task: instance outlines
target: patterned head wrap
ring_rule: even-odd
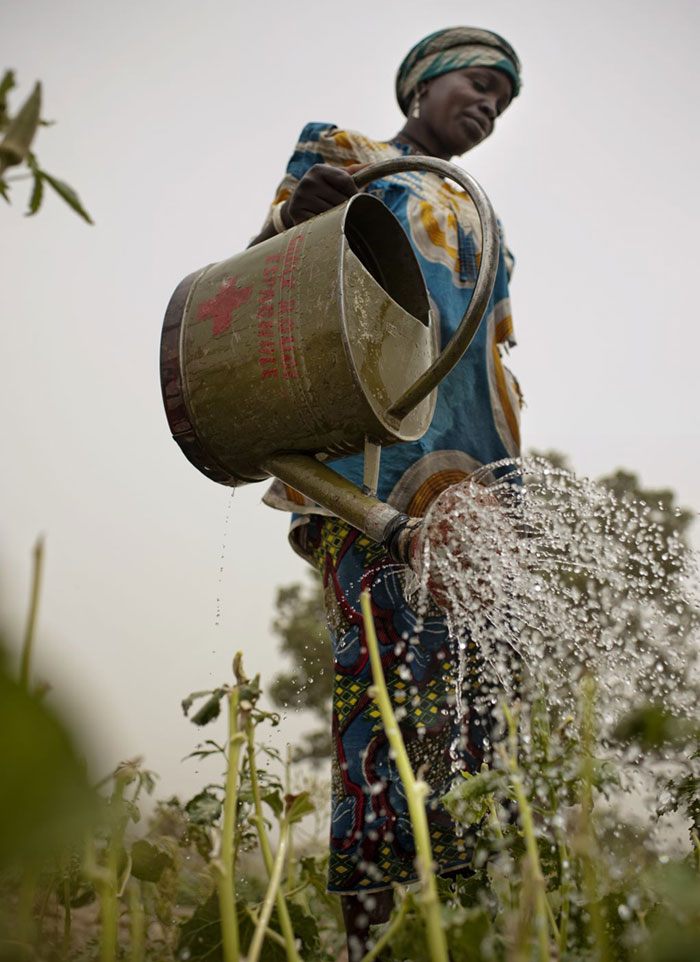
[[[480,66],[496,68],[504,71],[510,77],[513,87],[513,96],[518,95],[521,84],[520,77],[521,65],[516,53],[507,41],[498,34],[484,29],[469,27],[453,27],[437,31],[417,43],[408,53],[398,70],[396,81],[397,100],[405,116],[418,83],[451,71],[471,66]]]

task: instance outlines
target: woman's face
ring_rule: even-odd
[[[468,67],[446,73],[427,82],[420,103],[420,126],[435,148],[436,155],[447,158],[465,153],[492,133],[496,119],[508,105],[512,97],[512,86],[508,75],[499,69],[484,67]]]

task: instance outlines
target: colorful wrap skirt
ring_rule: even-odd
[[[433,855],[440,874],[468,867],[473,845],[461,834],[440,800],[461,771],[477,772],[489,749],[490,711],[473,707],[480,674],[475,648],[467,639],[462,699],[457,699],[458,667],[455,640],[451,640],[444,615],[432,603],[422,617],[405,597],[406,568],[392,561],[382,547],[339,519],[315,515],[304,528],[304,549],[322,576],[334,662],[332,787],[328,891],[348,894],[376,890],[416,880],[415,846],[406,797],[379,713],[369,693],[373,680],[360,607],[360,593],[368,588],[387,686],[413,770],[431,787],[426,805]]]

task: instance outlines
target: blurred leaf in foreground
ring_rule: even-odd
[[[625,714],[618,723],[613,733],[613,737],[622,742],[636,742],[646,751],[661,749],[670,744],[687,744],[697,741],[699,732],[696,724],[693,720],[677,718],[658,704],[646,704]]]
[[[0,867],[46,859],[46,856],[80,840],[96,811],[96,797],[89,785],[84,767],[72,738],[64,724],[36,695],[26,691],[9,674],[0,657],[0,758],[3,762],[0,780]]]

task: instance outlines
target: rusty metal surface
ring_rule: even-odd
[[[162,396],[167,419],[173,436],[190,462],[214,481],[234,486],[237,482],[233,477],[212,459],[206,446],[198,436],[191,420],[183,389],[183,379],[181,367],[181,350],[182,316],[194,283],[201,275],[201,270],[188,275],[178,286],[173,294],[166,310],[160,345],[160,368]]]
[[[270,456],[282,451],[297,451],[333,457],[362,452],[366,435],[383,444],[421,437],[429,425],[436,398],[429,398],[402,422],[386,413],[388,407],[432,361],[435,351],[427,297],[412,247],[395,217],[378,199],[360,194],[345,204],[203,271],[190,283],[179,326],[179,363],[181,379],[177,424],[171,423],[176,440],[199,469],[229,484],[260,480],[268,475],[260,466]],[[177,321],[173,317],[183,298],[175,296],[167,320],[169,351],[174,349]],[[391,293],[376,280],[355,253],[360,235],[371,267]],[[418,317],[401,307],[399,299],[407,303]]]
[[[404,516],[394,508],[363,492],[352,483],[326,466],[307,456],[296,454],[284,454],[270,459],[265,463],[269,473],[294,486],[347,522],[367,534],[371,539],[381,543],[387,530]]]

